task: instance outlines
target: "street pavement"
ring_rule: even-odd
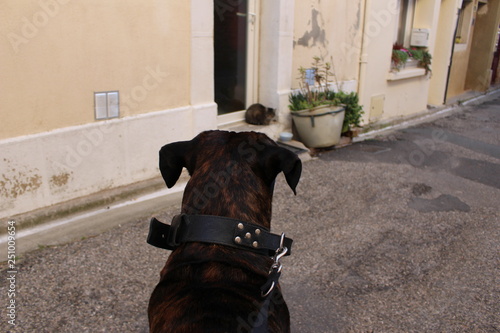
[[[303,174],[295,197],[281,174],[277,179],[273,204],[272,230],[294,239],[293,255],[282,259],[284,265],[281,281],[285,297],[291,312],[292,332],[500,332],[500,94],[496,93],[479,105],[460,106],[431,121],[393,131],[337,150],[325,151],[303,165]],[[7,314],[9,283],[1,285],[0,292],[3,311],[0,330],[6,332],[147,332],[147,303],[169,252],[146,245],[149,218],[153,215],[166,222],[179,212],[179,200],[158,210],[148,207],[149,211],[131,214],[112,229],[60,245],[44,247],[22,255],[15,276],[16,326],[9,325]],[[7,266],[3,263],[1,276],[8,276]]]

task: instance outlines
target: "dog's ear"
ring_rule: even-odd
[[[296,196],[296,187],[300,179],[302,168],[302,163],[298,156],[294,153],[282,147],[271,146],[265,148],[263,159],[264,172],[268,180],[273,181],[279,172],[283,171],[287,182]]]
[[[188,154],[192,148],[192,141],[182,141],[168,144],[164,146],[160,149],[159,156],[159,168],[162,176],[168,188],[170,188],[175,185],[175,184],[179,178],[183,168],[184,167],[188,168],[188,171],[192,171],[189,167]]]

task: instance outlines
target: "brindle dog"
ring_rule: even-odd
[[[283,170],[287,182],[295,194],[302,168],[301,162],[297,155],[279,146],[265,135],[252,132],[239,133],[222,131],[208,131],[200,134],[192,140],[165,145],[160,151],[160,170],[168,188],[174,186],[185,166],[191,177],[185,188],[182,203],[182,212],[188,214],[202,214],[228,217],[248,222],[270,229],[272,199],[275,177]],[[272,260],[267,256],[249,251],[221,245],[193,242],[183,244],[171,253],[161,273],[160,281],[151,295],[148,311],[151,332],[249,332],[258,320],[263,299],[260,288],[266,283]],[[269,306],[268,321],[268,332],[290,332],[289,312],[278,286]]]

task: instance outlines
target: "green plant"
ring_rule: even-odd
[[[409,50],[411,57],[418,61],[419,68],[420,67],[421,67],[425,69],[426,73],[427,74],[431,72],[431,70],[430,66],[432,62],[432,57],[430,53],[424,48],[415,48],[410,50]]]
[[[314,57],[311,69],[314,71],[314,76],[315,86],[311,87],[308,82],[306,69],[302,67],[299,68],[299,91],[289,95],[289,107],[292,112],[310,109],[322,105],[341,105],[345,107],[344,119],[342,133],[348,132],[352,126],[360,127],[361,118],[364,113],[363,108],[359,103],[359,95],[355,92],[347,93],[341,90],[336,92],[329,88],[329,77],[336,79],[335,73],[333,71],[333,67],[329,62],[324,63],[320,57]]]
[[[393,45],[391,61],[392,61],[392,67],[397,71],[404,67],[408,59],[412,58],[418,61],[418,66],[424,68],[426,75],[431,72],[430,66],[432,62],[432,57],[426,48],[413,48],[409,50],[402,47],[402,45],[397,43]]]
[[[410,56],[406,50],[399,50],[393,49],[392,54],[392,58],[391,58],[393,65],[394,68],[399,71],[406,63]]]
[[[306,109],[310,109],[322,105],[334,105],[335,100],[332,98],[331,91],[329,87],[329,77],[333,76],[335,79],[335,75],[332,71],[334,67],[328,62],[324,62],[322,58],[315,56],[313,59],[312,67],[309,69],[313,71],[315,84],[312,88],[307,79],[307,69],[303,67],[299,67],[299,91],[294,93],[290,94],[289,99],[290,104],[289,107],[292,112]]]
[[[361,118],[364,113],[363,107],[359,103],[359,95],[355,92],[348,93],[341,91],[334,94],[339,103],[345,105],[345,112],[342,133],[348,132],[351,128],[351,126],[360,127]]]

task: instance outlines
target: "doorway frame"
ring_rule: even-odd
[[[294,19],[294,3],[287,0],[274,0],[272,1],[260,1],[260,19],[258,39],[259,48],[257,57],[258,61],[255,69],[258,73],[258,80],[256,80],[258,101],[268,107],[275,108],[279,124],[289,126],[288,96],[291,90],[292,80],[293,37]],[[205,130],[217,129],[219,127],[217,111],[217,105],[214,100],[214,82],[213,15],[205,15],[214,12],[213,1],[199,0],[191,0],[191,88],[191,108],[192,134],[195,135]]]
[[[246,71],[245,95],[246,101],[245,109],[250,105],[258,101],[259,71],[259,45],[260,23],[260,0],[248,0],[247,17],[246,15],[247,25],[247,34]],[[218,126],[226,126],[244,120],[246,110],[240,110],[217,116],[217,122]]]

